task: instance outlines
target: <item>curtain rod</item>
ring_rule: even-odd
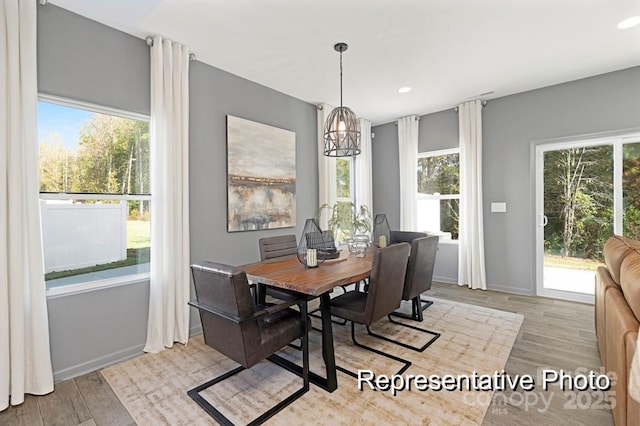
[[[153,41],[153,37],[149,36],[148,35],[145,39],[146,44],[150,47],[152,47],[154,43]],[[195,53],[190,53],[189,56],[189,60],[192,61],[196,60],[196,56]],[[43,0],[45,1],[47,0]]]
[[[483,100],[482,99],[481,104],[483,107],[487,105],[488,101],[487,100]],[[457,113],[458,113],[459,109],[459,107],[457,106],[453,108],[453,111]]]
[[[415,121],[420,121],[420,116],[416,116],[414,117]],[[399,125],[398,124],[399,119],[397,120],[395,120],[394,123],[395,125]]]

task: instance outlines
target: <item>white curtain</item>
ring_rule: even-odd
[[[0,78],[3,88],[0,98],[0,411],[23,402],[25,393],[42,395],[53,391],[53,379],[50,355],[48,321],[43,268],[39,206],[37,123],[36,30],[36,2],[32,0],[0,0]]]
[[[318,157],[318,174],[319,202],[318,206],[321,207],[326,204],[331,207],[336,203],[337,192],[336,189],[336,161],[335,157],[328,157],[324,155],[324,125],[328,116],[334,108],[328,104],[319,104],[317,111],[317,135]],[[331,209],[321,209],[319,219],[320,227],[324,230],[328,229],[328,221],[331,216]]]
[[[459,105],[460,170],[459,246],[458,283],[474,289],[486,289],[483,220],[482,175],[482,105],[480,100],[473,100]]]
[[[400,230],[411,231],[415,231],[417,227],[417,164],[419,121],[416,116],[408,116],[398,120],[399,172],[400,170]]]
[[[189,308],[187,304],[190,295],[189,208],[189,142],[188,128],[189,124],[189,50],[184,46],[156,36],[151,47],[151,119],[150,123],[151,175],[151,234],[152,248],[151,252],[150,293],[147,339],[144,351],[154,353],[162,351],[166,347],[172,347],[174,342],[186,343],[188,339],[189,323]]]
[[[355,194],[356,206],[358,210],[363,205],[367,207],[373,215],[372,194],[372,185],[371,154],[372,150],[371,129],[371,122],[366,119],[360,118],[361,138],[361,153],[355,157]]]

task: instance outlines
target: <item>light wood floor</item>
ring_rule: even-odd
[[[434,283],[432,290],[426,295],[523,314],[525,319],[506,366],[508,375],[527,374],[536,377],[539,367],[575,373],[578,368],[600,371],[601,366],[596,343],[594,328],[593,306],[536,297],[530,297],[490,291],[475,291],[453,285]],[[46,396],[36,397],[27,395],[23,404],[0,413],[0,425],[131,425],[135,423],[98,371],[77,378],[56,384],[54,392]],[[555,387],[544,393],[538,385],[532,393],[519,392],[508,394],[504,398],[495,396],[482,425],[590,425],[605,426],[613,424],[610,411],[602,408],[601,396],[590,392],[579,397],[572,392],[565,393]]]

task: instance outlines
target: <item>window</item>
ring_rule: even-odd
[[[631,138],[622,145],[622,204],[623,208],[621,213],[622,219],[623,235],[636,240],[640,240],[640,142],[637,138]]]
[[[353,207],[355,195],[353,189],[353,183],[354,179],[353,172],[353,157],[341,157],[336,159],[336,200],[338,211],[338,218],[337,234],[334,239],[339,243],[350,237],[351,231],[351,219],[353,212]]]
[[[459,190],[460,186],[459,171],[459,149],[419,153],[417,165],[418,192],[417,197],[417,220],[418,230],[444,234],[444,238],[458,239],[459,209]]]
[[[131,280],[133,275],[148,274],[150,257],[150,213],[149,140],[148,117],[42,96],[38,106],[39,179],[46,286],[48,290],[74,285],[96,286],[96,282],[121,282]]]

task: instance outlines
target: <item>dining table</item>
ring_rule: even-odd
[[[246,274],[250,282],[290,290],[307,296],[318,297],[322,328],[322,353],[325,364],[326,373],[324,377],[310,370],[309,377],[311,382],[329,392],[337,390],[337,379],[330,305],[330,294],[334,288],[358,282],[370,276],[374,248],[368,250],[364,257],[359,257],[345,249],[341,249],[339,258],[326,260],[315,267],[307,267],[299,261],[296,255],[281,257],[239,266]],[[273,358],[272,361],[291,371],[301,374],[302,367],[283,359]]]

